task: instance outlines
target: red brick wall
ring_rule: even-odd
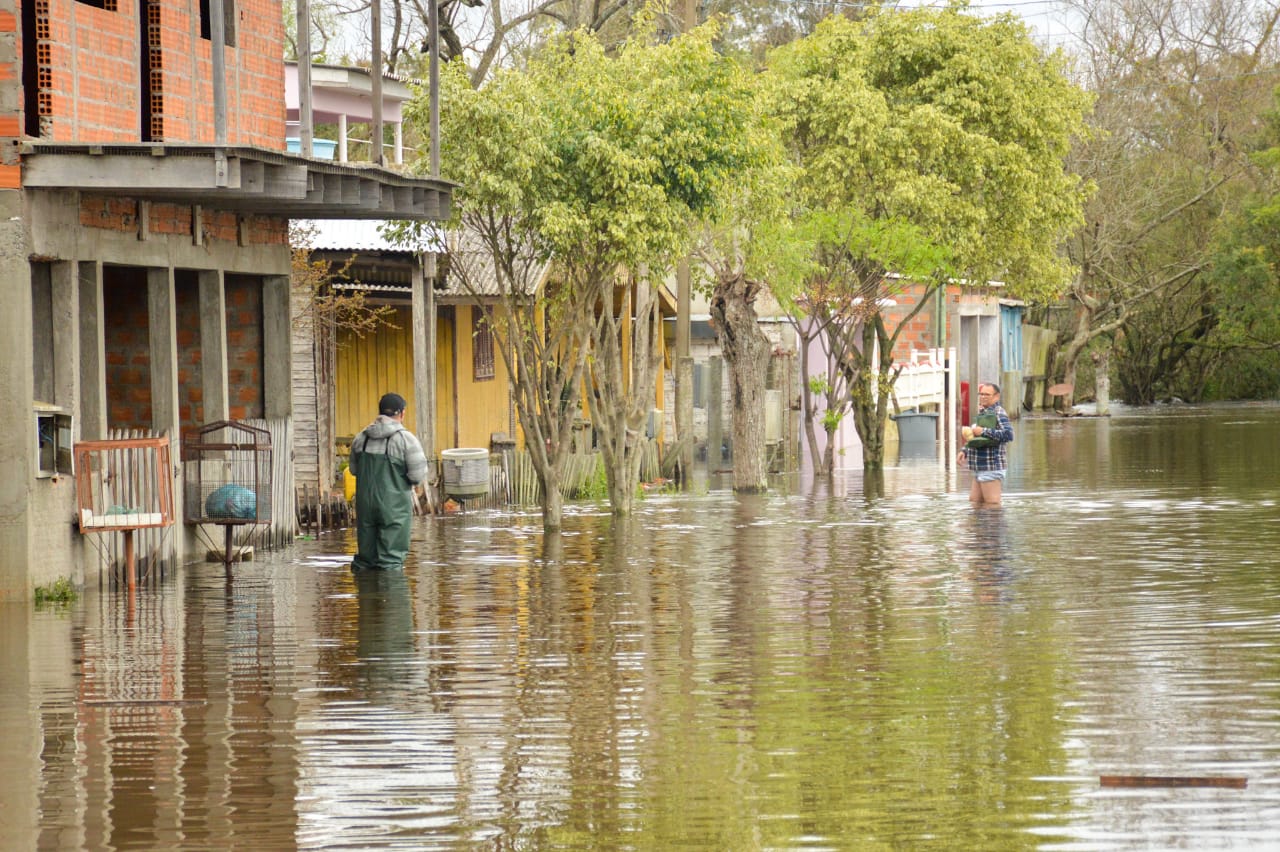
[[[70,0],[49,0],[47,51],[53,76],[48,90],[53,106],[44,137],[59,142],[141,142],[142,55],[138,14],[145,14],[147,0],[119,3],[115,12]],[[279,4],[271,0],[236,0],[236,46],[225,48],[228,144],[283,149],[285,134],[283,23]],[[155,20],[160,49],[158,84],[163,97],[159,141],[214,143],[211,43],[199,37],[199,4],[185,0],[161,0]],[[11,131],[16,138],[20,115],[17,110],[0,117],[0,140]],[[0,85],[6,78],[20,80],[18,63],[0,64]],[[0,33],[18,31],[14,15],[0,13]],[[19,53],[37,48],[20,44]],[[4,173],[0,170],[0,187],[4,186]]]
[[[3,101],[17,104],[21,102],[20,46],[17,42],[18,24],[14,6],[7,4],[8,8],[0,10],[0,42],[13,38],[16,48],[15,52],[0,54],[0,90],[4,95]],[[21,175],[18,163],[17,144],[20,133],[20,110],[16,107],[10,111],[0,112],[0,189],[19,189]]]
[[[108,267],[104,269],[104,303],[107,403],[111,428],[152,428],[151,372],[146,278],[144,268]],[[264,417],[261,280],[253,276],[226,276],[226,287],[228,383],[231,420]],[[183,428],[204,423],[201,371],[202,351],[200,336],[198,284],[194,274],[186,271],[175,274],[175,308],[177,323],[179,417]]]
[[[136,199],[87,194],[81,196],[79,219],[81,225],[85,227],[128,232],[138,231],[139,203]],[[170,235],[191,236],[196,208],[188,205],[152,204],[148,214],[149,232],[154,235]],[[265,245],[286,246],[288,242],[288,219],[266,215],[250,215],[243,218],[243,239],[246,245]],[[234,212],[202,209],[200,213],[204,238],[209,241],[236,244],[241,240],[241,218]]]
[[[204,424],[202,374],[202,349],[200,329],[198,277],[192,272],[184,270],[175,272],[175,301],[178,372],[179,418],[182,429]]]
[[[104,313],[106,392],[109,427],[114,428],[150,429],[153,425],[150,377],[150,355],[146,276],[144,268],[104,267]]]
[[[259,278],[227,275],[225,279],[229,413],[230,420],[264,417],[263,364],[262,286]]]
[[[895,347],[894,356],[896,361],[908,361],[912,350],[926,350],[935,346],[933,330],[936,326],[934,304],[926,305],[918,314],[906,322],[900,333]],[[908,284],[900,291],[894,292],[892,296],[897,305],[885,311],[891,329],[916,306],[923,295],[923,286],[916,284]]]

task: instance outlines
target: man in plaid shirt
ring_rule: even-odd
[[[977,420],[972,427],[973,437],[960,452],[957,463],[965,463],[973,474],[969,498],[973,504],[1000,505],[1003,485],[1007,472],[1007,445],[1014,437],[1010,418],[1000,404],[1000,390],[998,385],[989,382],[978,384],[978,394],[980,407]]]

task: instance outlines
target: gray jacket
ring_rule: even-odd
[[[385,415],[379,415],[377,419],[354,438],[351,447],[352,454],[371,454],[386,453],[391,462],[403,465],[406,480],[413,485],[421,483],[427,472],[427,460],[419,440],[398,421]],[[398,432],[403,434],[392,438]]]

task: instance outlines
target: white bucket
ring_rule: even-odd
[[[489,451],[483,448],[454,448],[441,451],[443,483],[443,490],[448,496],[463,497],[485,496],[489,489]]]

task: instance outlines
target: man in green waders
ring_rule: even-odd
[[[402,567],[408,552],[413,515],[413,488],[424,479],[428,463],[417,437],[402,426],[406,401],[396,393],[386,393],[379,402],[379,417],[352,440],[349,462],[350,468],[356,479],[356,502],[358,550],[352,564],[353,569],[393,569]]]

